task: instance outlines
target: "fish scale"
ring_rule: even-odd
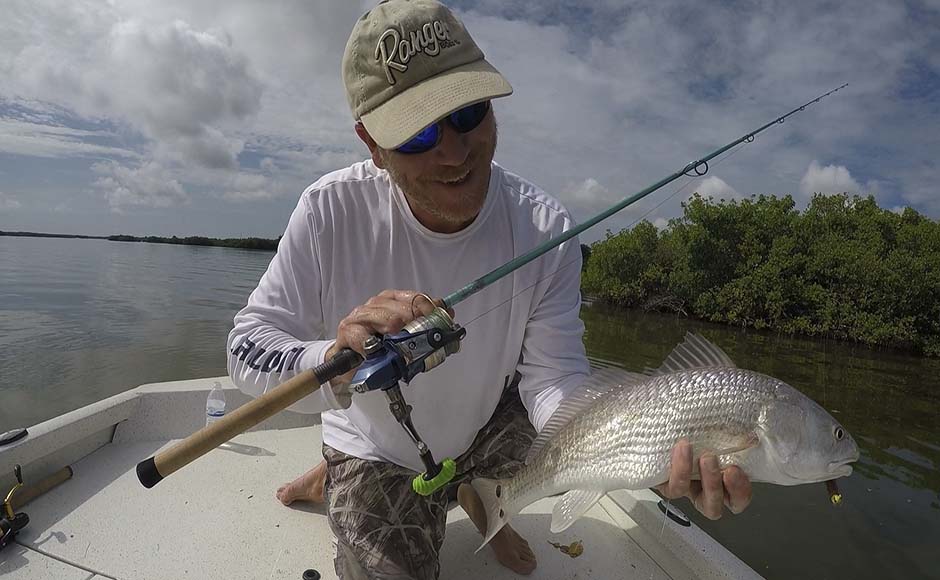
[[[558,456],[557,462],[544,462],[539,456],[516,476],[505,491],[510,497],[516,493],[514,487],[528,488],[541,487],[550,495],[572,487],[605,488],[613,483],[622,490],[648,487],[665,481],[673,446],[681,437],[692,441],[698,455],[706,449],[715,451],[738,446],[757,427],[760,417],[760,405],[773,398],[779,381],[752,371],[725,372],[728,369],[703,369],[662,375],[634,388],[616,391],[568,425],[542,452]],[[725,464],[734,464],[738,455],[724,456]],[[728,431],[739,434],[737,438],[727,436]],[[541,482],[536,486],[530,485],[529,479]],[[618,461],[605,461],[614,456]]]
[[[852,473],[848,463],[858,459],[858,449],[851,437],[822,407],[786,383],[755,371],[737,368],[724,352],[700,336],[691,334],[673,351],[660,368],[640,374],[611,368],[595,371],[574,394],[565,399],[534,442],[525,466],[511,479],[498,481],[479,479],[472,482],[487,512],[488,531],[484,544],[521,509],[541,498],[567,492],[556,505],[552,521],[552,532],[564,530],[606,492],[615,489],[640,489],[664,483],[668,478],[673,448],[681,438],[690,441],[695,459],[707,451],[718,454],[720,466],[737,465],[754,481],[788,485],[826,481]]]

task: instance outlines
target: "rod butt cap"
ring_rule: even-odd
[[[138,463],[136,470],[138,478],[142,485],[147,488],[151,488],[161,481],[163,477],[158,471],[156,467],[154,458],[152,457]]]

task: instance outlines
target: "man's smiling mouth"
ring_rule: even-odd
[[[464,175],[454,178],[446,180],[439,180],[440,183],[451,186],[455,185],[459,185],[465,183],[468,179],[472,171],[467,171]]]

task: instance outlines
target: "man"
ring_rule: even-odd
[[[569,214],[556,200],[493,162],[497,133],[492,100],[511,94],[511,86],[486,60],[457,17],[434,0],[391,0],[381,3],[356,22],[343,57],[343,78],[357,134],[370,151],[371,159],[324,176],[304,191],[270,265],[244,309],[238,313],[228,341],[230,374],[240,389],[257,396],[303,370],[315,367],[344,347],[363,352],[363,342],[371,335],[393,333],[434,307],[423,295],[442,296],[573,226]],[[413,410],[412,421],[437,460],[454,457],[458,469],[451,488],[480,531],[486,531],[486,516],[469,482],[474,477],[507,477],[519,467],[536,432],[589,372],[582,341],[583,325],[579,317],[580,247],[576,237],[457,305],[455,316],[468,330],[459,352],[401,389]],[[322,412],[325,466],[318,466],[280,494],[281,500],[327,498],[330,525],[337,538],[336,570],[340,578],[437,578],[449,490],[422,497],[411,491],[411,479],[424,468],[413,443],[392,416],[383,393],[350,396],[342,390],[352,372],[292,406],[293,411]],[[666,493],[676,496],[691,493],[700,509],[716,518],[725,501],[737,511],[750,500],[749,482],[738,469],[720,473],[714,458],[701,463],[704,490],[690,489],[691,455],[687,445],[679,444]],[[527,542],[507,525],[490,543],[501,563],[526,575],[537,565]]]

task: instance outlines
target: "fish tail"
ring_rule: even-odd
[[[483,543],[475,552],[479,552],[509,521],[513,515],[505,507],[505,482],[501,480],[496,480],[481,478],[472,480],[471,485],[481,500],[486,516],[487,528]]]

